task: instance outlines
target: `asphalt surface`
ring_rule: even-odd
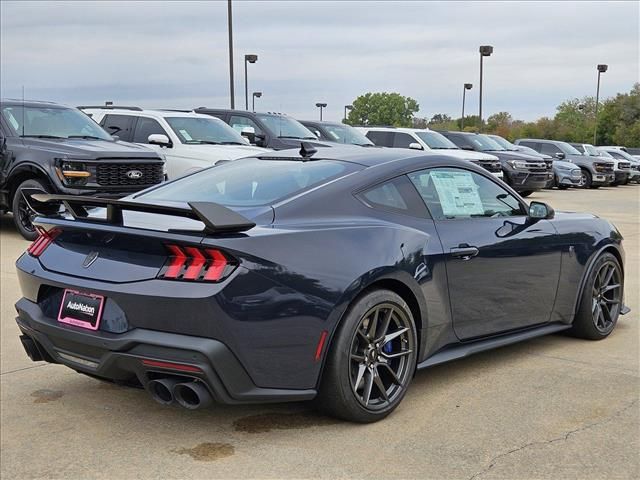
[[[613,334],[605,341],[593,342],[555,335],[484,353],[418,373],[403,403],[389,419],[372,425],[347,424],[316,415],[305,403],[235,407],[217,405],[203,412],[157,405],[144,391],[114,386],[78,374],[63,366],[30,362],[19,343],[13,305],[20,295],[13,263],[28,244],[17,235],[8,216],[2,218],[0,240],[1,276],[1,475],[2,479],[49,478],[352,478],[489,479],[493,478],[614,479],[640,478],[639,377],[639,343],[640,185],[595,190],[545,191],[529,198],[549,202],[556,210],[589,211],[613,220],[626,239],[626,302],[633,312],[622,318]]]

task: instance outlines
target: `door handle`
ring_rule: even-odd
[[[474,257],[478,255],[479,251],[478,248],[466,246],[464,247],[451,248],[450,251],[451,256],[455,258],[459,258],[463,260],[469,260]]]

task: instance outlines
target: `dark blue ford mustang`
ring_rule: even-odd
[[[37,211],[40,236],[16,263],[23,296],[16,304],[22,341],[31,359],[64,364],[81,373],[127,385],[144,386],[157,401],[195,408],[217,401],[227,403],[314,400],[321,409],[345,419],[366,423],[383,418],[399,405],[416,370],[522,340],[565,330],[584,339],[603,339],[611,333],[620,315],[629,310],[623,304],[624,258],[620,234],[610,222],[588,214],[556,213],[542,202],[525,203],[513,190],[478,166],[446,157],[405,150],[338,147],[319,151],[303,145],[302,149],[225,163],[119,201],[28,193],[30,205]]]

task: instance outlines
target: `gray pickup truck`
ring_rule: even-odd
[[[516,140],[514,144],[525,146],[531,148],[540,153],[552,156],[557,159],[570,161],[580,168],[582,172],[582,177],[581,186],[584,188],[597,188],[608,185],[614,182],[614,162],[610,161],[603,157],[594,157],[586,156],[582,154],[567,142],[543,139],[534,139],[526,138]]]

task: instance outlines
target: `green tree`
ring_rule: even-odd
[[[598,123],[598,136],[597,143],[603,145],[611,144],[622,145],[630,147],[640,147],[640,83],[636,83],[629,93],[621,94],[604,102],[599,112]]]
[[[503,137],[507,137],[510,133],[513,120],[512,116],[507,112],[499,112],[488,117],[486,122],[486,126],[487,132],[499,135]]]
[[[349,113],[346,124],[355,125],[387,125],[399,127],[411,127],[413,115],[419,110],[419,104],[412,98],[403,96],[398,93],[376,92],[378,93],[367,93],[358,97],[352,102],[353,108]]]

